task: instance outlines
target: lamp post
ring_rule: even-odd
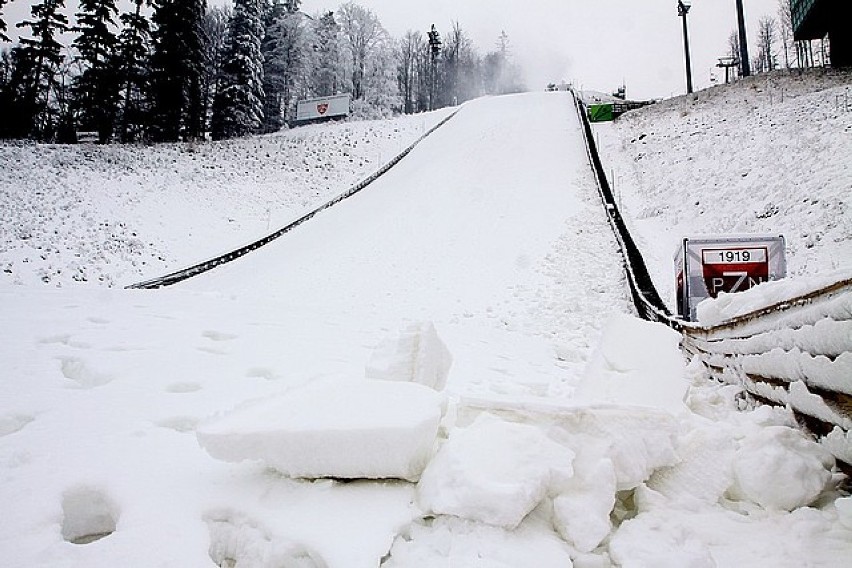
[[[750,65],[748,53],[747,40],[743,4],[742,0],[736,0],[739,36],[740,61],[741,69],[741,76],[744,77],[750,76]]]
[[[687,15],[691,6],[691,0],[678,0],[678,15],[682,17],[685,55],[687,94],[693,93],[692,75],[690,54],[687,21]]]

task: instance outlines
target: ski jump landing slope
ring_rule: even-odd
[[[538,93],[476,100],[464,106],[453,120],[422,142],[408,157],[364,191],[321,214],[291,233],[252,254],[182,284],[178,288],[277,299],[304,308],[351,313],[393,325],[396,320],[427,320],[448,324],[463,319],[492,319],[502,327],[523,328],[570,342],[572,338],[595,341],[599,323],[607,312],[628,311],[616,247],[597,196],[573,102],[568,93]]]

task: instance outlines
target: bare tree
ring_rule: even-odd
[[[372,11],[352,2],[342,4],[337,13],[337,17],[342,35],[344,48],[349,56],[349,72],[353,99],[364,99],[364,77],[369,58],[375,55],[378,47],[386,38],[387,34],[376,16]]]
[[[791,66],[790,52],[794,45],[793,33],[792,14],[791,4],[789,0],[778,0],[778,35],[781,41],[783,51],[785,68],[790,70]]]
[[[770,71],[774,68],[773,55],[773,49],[777,34],[777,25],[775,19],[770,16],[766,16],[760,19],[758,26],[758,38],[757,42],[758,48],[757,62],[759,71],[766,72]]]
[[[416,95],[420,82],[418,60],[419,56],[427,47],[421,32],[408,30],[399,42],[397,51],[398,57],[397,65],[398,80],[400,93],[403,99],[403,110],[407,115],[415,112]]]

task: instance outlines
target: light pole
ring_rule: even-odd
[[[741,72],[742,77],[750,76],[750,67],[747,44],[747,40],[743,4],[742,0],[736,0],[737,15],[738,19],[739,41]]]
[[[687,21],[687,15],[691,6],[691,0],[678,0],[678,15],[682,17],[685,55],[687,94],[693,93],[692,75],[690,54]]]

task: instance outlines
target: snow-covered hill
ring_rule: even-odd
[[[27,234],[55,252],[40,268],[63,265],[61,277],[44,285],[30,263],[19,263],[0,289],[0,564],[11,568],[133,566],[265,568],[614,567],[847,567],[852,559],[852,499],[845,496],[831,455],[796,428],[791,412],[770,406],[739,412],[737,388],[707,382],[699,366],[685,364],[673,329],[633,318],[619,256],[595,187],[572,99],[568,93],[538,93],[473,101],[375,184],[251,255],[179,285],[159,290],[127,290],[64,276],[73,246],[89,246],[92,271],[119,285],[130,274],[156,275],[158,266],[132,267],[133,253],[101,256],[112,240],[74,232],[80,226],[129,224],[177,265],[195,260],[200,249],[218,252],[266,231],[265,206],[280,175],[312,189],[281,199],[281,216],[295,215],[331,177],[357,175],[354,150],[337,145],[320,168],[291,138],[300,132],[215,145],[145,149],[138,164],[133,149],[7,147],[9,160],[33,165],[15,175],[36,192],[54,177],[49,208]],[[394,127],[414,138],[424,117],[413,117],[408,131],[394,124],[340,125],[305,130],[331,148],[330,135],[371,127],[382,140]],[[34,217],[3,205],[12,225],[11,254],[32,253],[24,233]],[[145,199],[109,191],[111,179],[132,179]],[[229,231],[232,210],[261,217]],[[358,130],[358,149],[378,143],[367,130]],[[297,158],[282,169],[273,147]],[[251,167],[257,148],[271,155]],[[668,179],[670,187],[686,187],[689,179]],[[93,179],[91,199],[84,196],[87,176]],[[53,165],[38,170],[39,155]],[[122,156],[114,168],[104,156]],[[87,167],[86,152],[100,152]],[[645,245],[655,234],[645,226]]]
[[[673,253],[680,239],[686,236],[736,233],[783,234],[787,240],[788,272],[794,276],[852,267],[852,73],[816,70],[802,74],[781,72],[760,76],[669,100],[626,114],[610,125],[595,125],[605,168],[662,297],[673,305]]]
[[[121,286],[215,256],[267,234],[341,192],[379,168],[437,122],[447,111],[426,114],[389,120],[307,126],[268,136],[199,144],[76,146],[0,143],[0,282],[62,286],[82,282],[110,286]]]

